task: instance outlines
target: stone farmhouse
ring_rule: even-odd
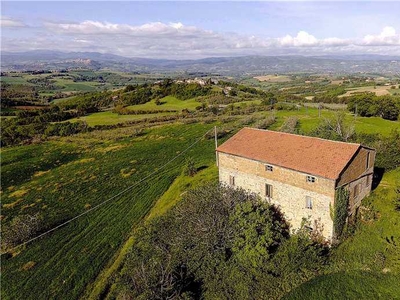
[[[334,236],[333,221],[331,217],[331,211],[334,206],[335,196],[339,187],[346,188],[349,192],[349,214],[354,213],[356,208],[360,205],[362,199],[370,193],[372,184],[375,154],[375,150],[358,144],[333,141],[317,138],[279,132],[249,128],[244,128],[216,149],[219,169],[219,181],[223,183],[259,194],[262,198],[280,207],[286,218],[294,229],[299,228],[303,218],[309,219],[313,227],[316,219],[323,228],[323,234],[325,238],[330,239]]]

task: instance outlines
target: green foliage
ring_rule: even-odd
[[[368,117],[373,116],[379,116],[384,119],[391,120],[398,120],[400,112],[400,98],[392,96],[377,96],[371,93],[365,93],[353,96],[348,98],[348,110],[354,113],[356,113],[362,116]]]
[[[335,238],[338,239],[342,236],[343,230],[345,226],[347,220],[348,214],[349,198],[349,194],[348,190],[342,187],[341,187],[336,190],[335,197],[334,208],[333,219],[333,223]]]
[[[277,299],[292,288],[310,278],[320,270],[326,259],[326,248],[310,239],[309,232],[303,229],[289,238],[289,228],[279,211],[274,207],[262,202],[254,195],[248,194],[242,190],[219,185],[206,185],[187,192],[183,200],[166,215],[155,219],[140,229],[135,238],[135,242],[122,270],[118,290],[123,291],[119,296],[138,298],[167,298],[246,299],[250,298],[265,299]]]
[[[314,102],[333,103],[341,103],[340,97],[339,99],[337,96],[347,93],[344,87],[340,86],[335,86],[335,87],[323,93],[317,94],[315,96],[313,100]]]
[[[344,141],[346,142],[350,140],[353,136],[355,132],[354,124],[346,120],[346,116],[344,112],[340,111],[334,113],[334,115],[328,118],[324,118],[315,129],[312,130],[310,134],[321,138],[340,141]]]

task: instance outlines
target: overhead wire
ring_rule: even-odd
[[[8,250],[9,252],[28,244],[50,233],[55,231],[60,228],[89,213],[108,203],[113,200],[147,180],[164,168],[187,152],[203,139],[212,129],[208,129],[203,135],[190,145],[181,152],[161,166],[134,184],[126,188],[113,196],[98,204],[81,213],[70,219],[42,233],[37,236],[30,239]],[[1,253],[2,255],[6,253]]]

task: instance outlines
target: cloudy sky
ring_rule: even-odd
[[[369,54],[400,55],[400,2],[396,1],[318,2],[285,1],[277,2],[223,2],[207,1],[178,2],[166,1],[159,2],[107,1],[97,2],[93,1],[67,2],[57,1],[37,2],[1,1],[1,51],[51,50],[72,51],[92,51],[115,54],[132,57],[167,58],[179,59],[198,58],[217,56],[262,55],[276,55],[297,54],[301,55],[352,54]]]

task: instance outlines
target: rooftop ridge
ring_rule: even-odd
[[[351,143],[339,141],[334,141],[326,139],[276,131],[248,127],[244,127],[217,148],[217,152],[225,153],[265,162],[306,173],[312,174],[330,179],[337,179],[342,171],[353,157],[363,146],[358,143]]]
[[[248,129],[261,131],[266,132],[272,132],[282,134],[295,136],[302,137],[306,138],[319,140],[336,143],[341,143],[354,145],[363,146],[361,143],[356,143],[340,141],[325,139],[323,138],[310,136],[298,134],[284,132],[273,130],[264,129],[249,127],[243,127],[242,129],[238,131],[238,132],[242,130],[243,129]]]

